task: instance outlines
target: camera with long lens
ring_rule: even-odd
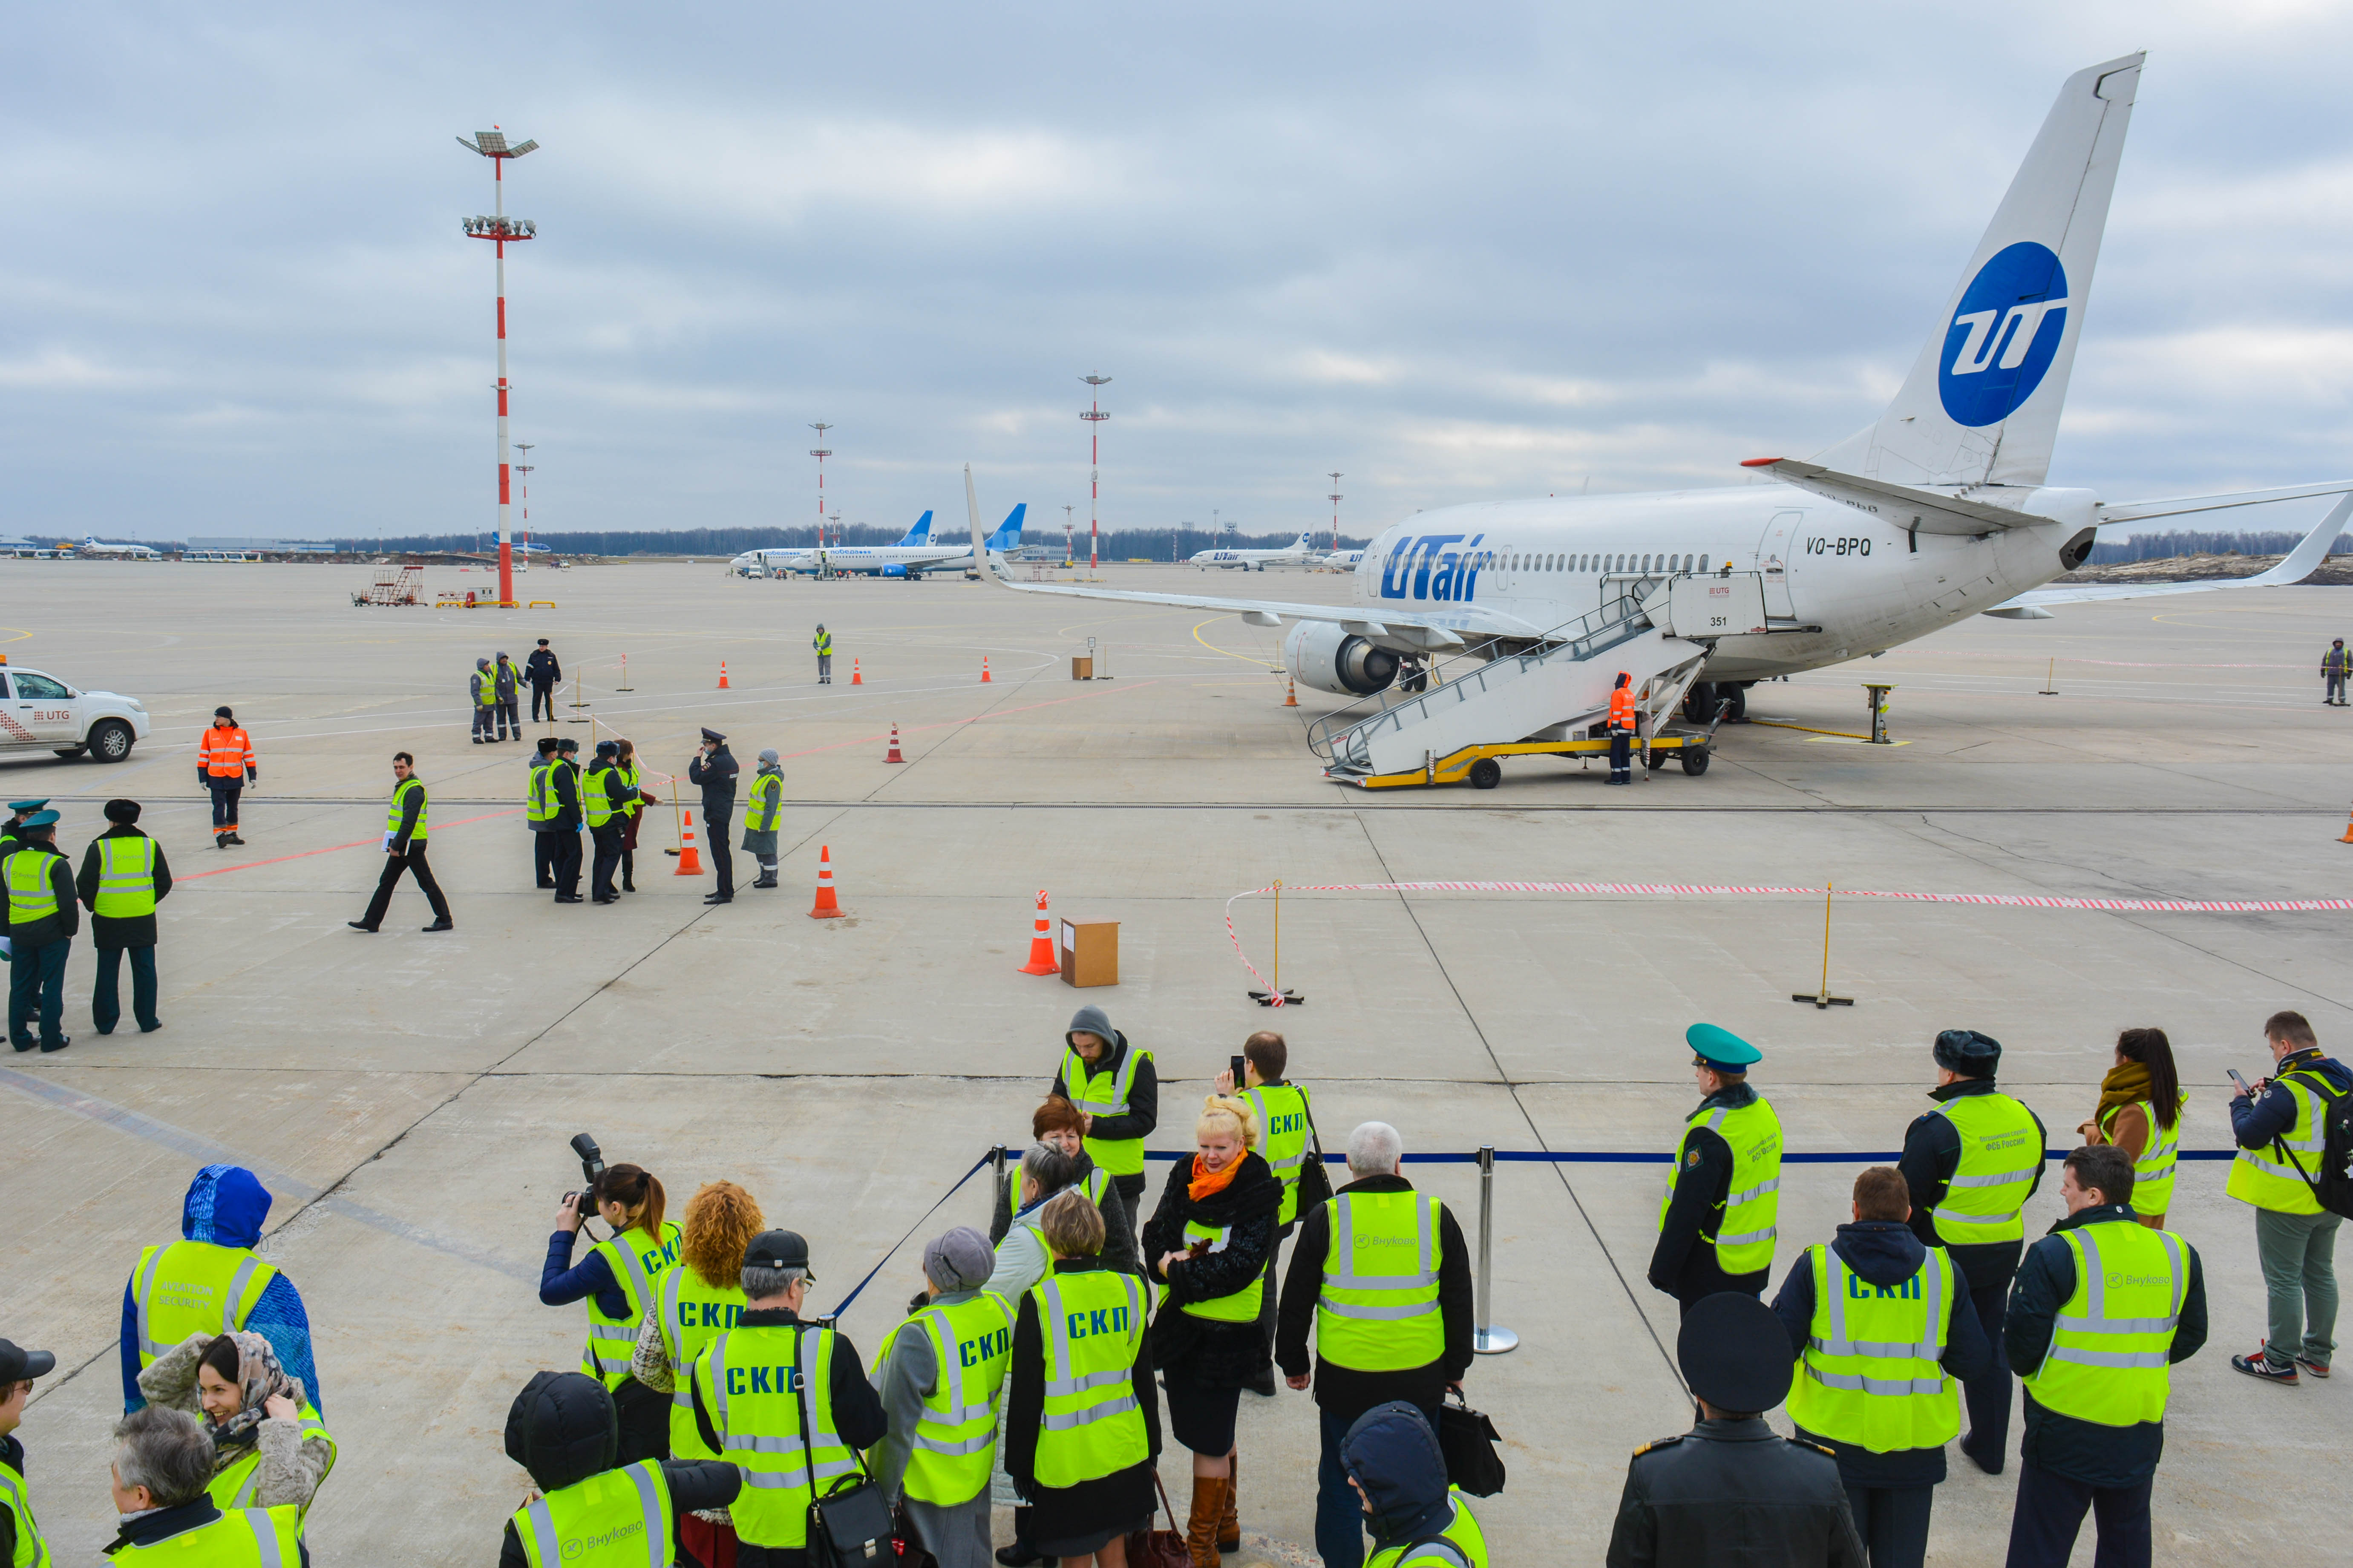
[[[570,1195],[575,1211],[584,1222],[596,1214],[596,1191],[606,1168],[599,1147],[592,1135],[583,1132],[570,1140],[570,1147],[580,1160],[584,1184],[583,1188]]]

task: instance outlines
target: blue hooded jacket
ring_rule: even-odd
[[[1441,1532],[1453,1519],[1445,1458],[1426,1415],[1419,1407],[1403,1401],[1390,1401],[1369,1409],[1351,1426],[1340,1447],[1343,1469],[1360,1485],[1372,1511],[1366,1522],[1378,1551]]]
[[[192,1182],[185,1199],[182,1226],[184,1238],[234,1248],[252,1248],[259,1241],[273,1198],[250,1171],[234,1165],[216,1164],[202,1168]],[[265,1288],[244,1327],[269,1341],[287,1374],[301,1382],[314,1407],[324,1415],[324,1400],[319,1385],[305,1308],[291,1280],[280,1271]],[[126,1414],[147,1404],[138,1386],[139,1358],[134,1277],[126,1282],[121,1308],[121,1362]]]

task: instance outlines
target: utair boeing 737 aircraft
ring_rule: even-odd
[[[1714,717],[1719,695],[1742,710],[1748,684],[1883,651],[1977,614],[2042,619],[2055,603],[2290,584],[2310,574],[2353,513],[2353,481],[2199,497],[2114,503],[2088,489],[2051,486],[2046,476],[2144,56],[2136,53],[2069,78],[1894,402],[1874,424],[1810,458],[1757,458],[1743,465],[1779,483],[1659,493],[1475,503],[1418,514],[1377,536],[1356,572],[1351,606],[1013,583],[1000,568],[990,574],[1017,592],[1227,610],[1259,626],[1292,622],[1282,652],[1298,685],[1380,705],[1360,723],[1311,736],[1335,778],[1419,773],[1471,745],[1571,739],[1605,710],[1615,672],[1632,670],[1651,721],[1682,699],[1694,717]],[[2280,565],[2253,578],[2163,584],[2043,586],[2088,558],[2098,527],[2327,495],[2341,497]],[[1391,700],[1421,685],[1423,660],[1462,652],[1440,691]]]
[[[1280,549],[1213,548],[1198,552],[1187,562],[1204,570],[1213,568],[1264,571],[1268,565],[1304,565],[1310,563],[1311,541],[1309,532],[1303,532],[1293,542]]]

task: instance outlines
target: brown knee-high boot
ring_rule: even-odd
[[[1229,1456],[1229,1473],[1224,1490],[1222,1510],[1217,1534],[1217,1543],[1221,1552],[1235,1552],[1240,1544],[1237,1501],[1239,1475],[1238,1454]]]
[[[1225,1497],[1231,1486],[1228,1479],[1194,1477],[1191,1510],[1187,1531],[1187,1545],[1194,1568],[1220,1568],[1222,1561],[1217,1539]]]

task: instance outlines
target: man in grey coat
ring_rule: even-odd
[[[497,653],[494,673],[494,689],[497,739],[522,739],[522,723],[519,710],[520,672],[504,651]]]
[[[919,1543],[935,1558],[940,1568],[987,1568],[991,1561],[990,1486],[985,1477],[975,1497],[950,1505],[903,1495],[903,1483],[926,1399],[939,1393],[942,1369],[924,1311],[931,1308],[950,1308],[978,1300],[991,1270],[992,1258],[987,1239],[972,1227],[958,1227],[931,1240],[922,1260],[927,1286],[915,1311],[899,1327],[871,1378],[889,1421],[886,1435],[871,1458],[874,1478],[889,1499],[901,1504]],[[987,1402],[1001,1409],[1002,1384]],[[967,1404],[976,1403],[975,1389],[963,1389]]]

